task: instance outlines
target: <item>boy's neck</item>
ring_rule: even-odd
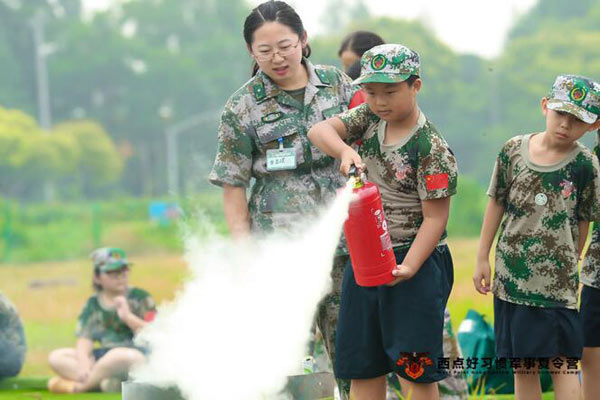
[[[415,106],[408,116],[407,116],[401,120],[390,121],[386,121],[387,126],[386,127],[384,142],[385,145],[392,145],[405,138],[413,129],[419,120],[420,110],[417,103]]]
[[[571,152],[576,145],[575,141],[562,144],[551,139],[553,138],[544,131],[544,132],[537,134],[531,136],[529,142],[529,156],[531,161],[539,165],[553,165],[562,161],[567,154]]]

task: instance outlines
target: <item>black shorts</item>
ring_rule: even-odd
[[[122,348],[120,347],[116,347],[102,348],[103,347],[99,348],[93,349],[93,355],[95,360],[97,361],[104,356],[111,350],[115,348]],[[135,349],[139,351],[145,355],[148,355],[149,352],[147,348],[142,347],[138,346],[134,346],[130,347],[123,346],[121,347],[127,348],[131,348]]]
[[[507,302],[494,297],[494,327],[496,342],[496,356],[502,358],[550,358],[561,356],[580,359],[582,354],[583,346],[583,334],[578,314],[576,310],[555,307],[547,308],[523,305]]]
[[[367,379],[381,376],[393,371],[404,378],[417,383],[429,383],[443,380],[447,375],[447,371],[438,368],[438,360],[443,357],[443,334],[444,312],[453,282],[453,265],[449,249],[446,245],[437,247],[415,275],[409,280],[390,287],[384,285],[375,287],[360,287],[356,283],[350,262],[346,268],[342,288],[341,306],[336,338],[336,377],[344,379]],[[396,249],[396,262],[400,264],[406,255],[407,249]]]
[[[584,285],[581,292],[580,313],[580,317],[582,325],[584,340],[584,347],[600,347],[600,289]]]

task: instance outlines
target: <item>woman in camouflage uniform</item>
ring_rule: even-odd
[[[223,187],[225,216],[232,236],[238,238],[251,234],[263,234],[274,230],[287,229],[307,214],[311,214],[334,197],[336,189],[344,185],[345,180],[339,172],[338,163],[311,144],[306,135],[309,128],[316,123],[346,110],[350,99],[356,89],[346,75],[335,67],[314,65],[308,59],[310,52],[306,32],[298,15],[289,5],[280,1],[269,1],[256,7],[245,20],[244,35],[248,50],[255,63],[253,77],[229,98],[222,113],[218,136],[217,156],[209,178],[212,183]],[[321,303],[317,317],[317,323],[325,339],[325,343],[331,357],[333,352],[334,335],[339,307],[339,297],[343,267],[347,260],[346,252],[340,248],[332,270],[333,290]],[[247,201],[246,192],[253,177],[255,181]]]
[[[0,379],[15,376],[20,372],[25,358],[26,346],[24,331],[19,315],[14,305],[0,291]]]
[[[60,376],[50,379],[47,386],[51,392],[60,393],[84,392],[99,389],[103,391],[119,391],[121,381],[126,379],[128,372],[133,365],[143,361],[146,349],[133,345],[133,335],[154,318],[156,311],[152,297],[142,289],[129,287],[129,263],[126,259],[124,251],[117,248],[102,248],[93,252],[91,256],[94,264],[94,276],[93,285],[97,292],[89,298],[79,317],[76,330],[77,340],[76,348],[63,348],[52,351],[49,356],[50,367]],[[99,342],[99,347],[94,348],[94,342]]]

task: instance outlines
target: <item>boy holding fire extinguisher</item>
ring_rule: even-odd
[[[411,394],[411,400],[440,398],[436,382],[445,378],[448,372],[438,369],[438,360],[443,357],[443,333],[444,311],[453,281],[453,266],[449,250],[445,242],[450,197],[456,193],[458,171],[455,157],[443,137],[421,111],[417,102],[417,95],[421,87],[419,54],[401,45],[387,44],[372,48],[361,58],[361,76],[353,83],[361,84],[366,94],[366,104],[315,125],[307,134],[315,145],[328,154],[341,160],[341,171],[347,174],[352,164],[366,171],[369,180],[379,187],[397,264],[392,273],[394,279],[385,285],[373,287],[357,286],[352,267],[346,268],[336,342],[337,349],[336,376],[352,380],[351,395],[358,399],[385,399],[385,374],[393,371],[399,375],[404,396]],[[360,155],[348,145],[362,138]]]

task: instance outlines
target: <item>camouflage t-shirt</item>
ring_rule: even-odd
[[[248,204],[251,228],[255,233],[267,232],[273,229],[287,228],[302,215],[313,213],[322,205],[334,197],[337,189],[345,184],[345,179],[339,171],[339,162],[323,153],[308,140],[307,132],[314,124],[346,110],[350,99],[358,87],[353,85],[350,78],[336,68],[328,66],[314,66],[305,58],[304,63],[308,73],[308,81],[302,103],[276,85],[267,75],[260,71],[229,98],[224,108],[218,133],[217,153],[209,179],[213,184],[249,187],[252,178],[257,179],[251,190]],[[281,146],[295,154],[296,168],[281,170],[267,170],[267,152]]]
[[[582,265],[580,277],[581,283],[585,285],[600,289],[600,225],[598,222],[594,222],[591,241],[590,245],[587,251],[585,259]],[[596,157],[600,158],[600,131],[597,135],[597,142],[594,151]]]
[[[100,304],[97,293],[89,298],[78,319],[76,330],[76,336],[89,339],[99,343],[101,348],[126,347],[132,347],[134,334],[132,330],[119,318],[115,309],[107,309]],[[130,288],[126,296],[131,311],[140,318],[146,321],[151,321],[154,317],[156,310],[154,301],[148,292],[142,289],[136,288]]]
[[[17,310],[7,297],[0,293],[0,340],[5,344],[9,344],[15,349],[14,353],[20,355],[22,360],[26,350],[26,344],[24,332],[21,320],[17,311]]]
[[[365,165],[368,180],[376,184],[380,191],[385,215],[393,246],[410,246],[423,221],[421,201],[444,198],[456,194],[458,170],[456,160],[446,141],[421,111],[419,118],[412,131],[400,142],[390,145],[384,144],[386,122],[380,119],[372,112],[367,104],[363,104],[338,116],[346,126],[348,133],[347,143],[352,143],[361,138],[360,155]],[[443,243],[446,236],[445,231],[439,243]]]
[[[535,165],[529,158],[529,142],[531,134],[512,138],[504,145],[497,158],[487,194],[497,200],[504,208],[504,217],[496,250],[495,271],[493,282],[493,294],[502,300],[518,304],[543,307],[577,308],[579,221],[592,221],[598,216],[598,207],[600,183],[598,175],[598,161],[591,151],[579,143],[561,162],[550,166]]]

